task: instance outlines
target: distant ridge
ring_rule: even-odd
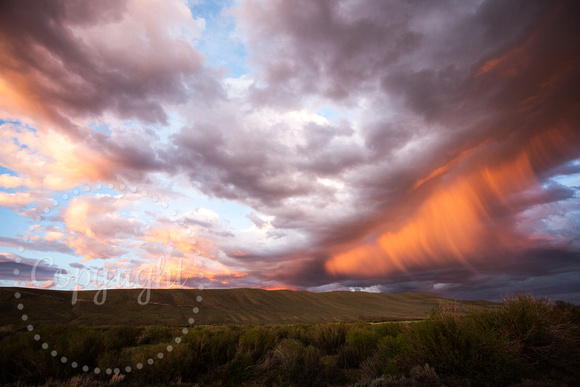
[[[424,293],[409,293],[395,294],[337,291],[320,293],[287,290],[235,289],[213,289],[200,291],[195,289],[151,289],[149,304],[141,305],[137,301],[142,289],[123,289],[107,290],[106,301],[101,305],[96,305],[93,301],[96,291],[79,291],[76,304],[72,305],[72,292],[24,288],[0,288],[0,326],[13,326],[33,324],[43,325],[60,323],[97,326],[104,325],[189,325],[188,318],[195,318],[195,325],[284,324],[363,321],[393,321],[421,319],[434,308],[451,300]],[[492,307],[497,304],[489,301],[455,301],[466,310]],[[20,292],[20,299],[15,298],[15,292]],[[28,317],[26,323],[22,318],[23,313]],[[198,313],[194,313],[193,307],[199,307]],[[18,310],[18,304],[22,304],[23,310]],[[202,297],[201,303],[196,300],[198,296]]]

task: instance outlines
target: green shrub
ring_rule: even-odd
[[[363,361],[360,366],[363,379],[373,379],[385,374],[394,375],[402,375],[402,372],[395,361],[398,355],[403,354],[408,350],[404,347],[409,343],[403,335],[399,335],[395,337],[391,336],[381,337],[378,342],[377,347],[372,356]]]
[[[410,387],[443,386],[442,383],[434,369],[427,364],[423,366],[414,366],[410,371],[410,377],[389,375],[374,379],[374,380],[361,383],[356,385],[362,387]]]
[[[374,330],[369,326],[360,326],[362,327],[357,327],[348,331],[346,335],[346,347],[341,352],[345,368],[349,366],[352,367],[357,367],[365,360],[373,355],[378,343],[378,336]]]
[[[141,332],[141,334],[138,338],[138,344],[155,344],[167,342],[171,341],[174,335],[175,328],[168,327],[162,326],[149,326],[144,328]]]
[[[271,328],[259,326],[257,327],[249,327],[244,330],[239,339],[238,347],[240,351],[249,355],[253,361],[257,361],[266,355],[269,350],[275,347],[277,339],[277,335]]]
[[[273,352],[273,355],[277,362],[278,366],[278,373],[281,383],[287,382],[297,385],[313,385],[320,381],[318,378],[321,368],[321,355],[318,349],[310,345],[306,347],[300,341],[291,339],[286,339],[277,345]]]
[[[130,363],[134,370],[126,375],[126,381],[131,384],[140,385],[150,385],[152,384],[165,385],[176,382],[177,380],[190,381],[196,381],[202,379],[206,373],[205,370],[197,367],[197,360],[194,355],[187,346],[180,344],[173,344],[170,353],[167,349],[168,343],[141,347],[132,355]],[[138,362],[143,366],[141,370],[134,369]],[[159,353],[162,353],[162,358],[157,357]]]
[[[217,369],[214,373],[211,379],[215,381],[219,380],[222,383],[228,385],[240,385],[254,379],[256,374],[255,365],[256,363],[250,354],[240,352],[235,355],[233,359]]]
[[[122,326],[112,326],[106,329],[106,334],[104,336],[109,347],[117,349],[121,349],[129,346],[133,346],[137,344],[143,331],[143,327],[134,326],[130,326],[124,325]]]
[[[50,356],[49,352],[40,348],[41,344],[33,339],[33,335],[29,332],[19,332],[15,334],[4,338],[1,343],[0,360],[0,382],[2,385],[18,381],[23,383],[34,384],[43,382],[46,375],[55,374],[51,371],[51,367],[54,363],[54,359]],[[68,376],[60,371],[58,377],[63,377]]]
[[[386,322],[388,323],[383,323],[375,325],[375,330],[376,334],[380,337],[390,336],[395,337],[402,333],[404,328],[405,324],[398,322]]]
[[[406,350],[397,356],[395,361],[398,367],[407,374],[413,366],[420,364],[431,364],[441,375],[471,379],[476,385],[490,384],[494,385],[510,383],[520,379],[524,370],[523,365],[518,357],[518,349],[517,344],[505,336],[497,335],[494,331],[490,316],[486,313],[475,315],[463,316],[444,310],[432,314],[426,321],[410,325],[403,334],[404,341],[402,345]]]
[[[282,385],[287,385],[310,386],[324,384],[322,379],[324,373],[320,371],[324,368],[320,351],[316,348],[310,345],[306,346],[300,341],[293,339],[284,339],[276,346],[264,360],[260,366],[261,372],[267,375],[266,380],[275,381]]]
[[[346,343],[346,335],[348,330],[348,326],[344,324],[318,324],[310,326],[308,334],[309,338],[308,342],[320,350],[325,354],[331,355],[332,354],[337,354],[340,347]]]
[[[525,294],[518,294],[513,297],[505,298],[500,309],[495,314],[497,332],[517,343],[520,356],[526,364],[528,369],[533,368],[539,375],[554,369],[579,378],[580,360],[580,327],[578,323],[578,309],[566,303],[551,303],[547,298],[538,298]]]
[[[538,378],[548,373],[555,371],[577,378],[580,361],[578,325],[573,323],[574,315],[571,308],[552,304],[547,299],[537,298],[527,295],[518,295],[504,300],[500,308],[472,313],[466,316],[452,309],[444,308],[434,312],[423,322],[412,324],[402,333],[404,342],[395,359],[396,366],[406,374],[414,365],[428,363],[436,369],[439,375],[449,378],[467,379],[477,385],[504,385],[517,382],[526,377]]]
[[[212,374],[232,360],[233,360],[238,352],[238,346],[240,333],[240,329],[236,327],[208,327],[204,328],[199,328],[191,330],[188,334],[183,337],[183,342],[188,348],[192,356],[195,360],[194,369],[198,372],[202,372]]]

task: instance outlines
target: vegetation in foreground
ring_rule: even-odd
[[[412,323],[354,323],[266,326],[216,326],[191,328],[184,336],[180,327],[142,326],[83,327],[66,325],[41,327],[31,332],[5,333],[0,342],[0,383],[18,385],[249,385],[311,386],[344,385],[377,386],[495,386],[512,385],[525,386],[580,385],[580,312],[574,305],[525,295],[505,299],[498,309],[464,313],[459,304],[451,304],[434,310],[424,321]],[[84,364],[92,368],[87,374],[81,370]],[[62,364],[61,354],[66,354],[68,364]],[[69,364],[74,360],[80,365],[74,370]],[[103,371],[96,375],[92,370],[97,366]],[[41,348],[44,342],[51,344],[48,349]],[[127,365],[133,367],[129,373],[124,370]],[[136,369],[137,363],[144,364],[141,370]],[[181,336],[181,341],[178,345],[174,339]],[[114,371],[118,366],[120,373],[116,376]],[[34,340],[38,333],[42,340]],[[52,350],[60,354],[53,357]]]

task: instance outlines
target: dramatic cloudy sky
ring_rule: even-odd
[[[285,288],[313,290],[423,291],[450,297],[494,299],[521,290],[580,303],[580,22],[580,4],[575,1],[435,1],[315,0],[163,1],[159,0],[57,1],[8,0],[0,2],[0,284],[68,289],[101,287],[104,274],[122,273],[111,286],[140,286],[149,273],[165,271],[166,286],[184,286]]]

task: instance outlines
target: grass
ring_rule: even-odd
[[[97,327],[74,325],[47,325],[30,332],[22,330],[10,334],[5,332],[0,342],[0,383],[8,385],[106,385],[250,385],[309,386],[346,385],[373,386],[519,386],[578,385],[580,381],[580,313],[574,305],[523,295],[507,298],[496,309],[473,309],[459,303],[443,304],[433,310],[424,321],[412,323],[395,322],[374,324],[361,322],[281,325],[210,326],[191,328],[185,336],[178,326],[117,326]],[[89,373],[59,363],[60,355],[54,357],[49,353],[53,349],[80,363],[103,369],[120,367],[121,373],[112,379],[112,375]],[[45,340],[51,347],[46,350],[40,347]],[[124,371],[124,365],[133,365],[130,373]],[[143,370],[135,370],[136,363],[144,364]],[[34,334],[40,334],[43,340],[35,341]],[[183,336],[180,344],[175,343],[176,336]],[[164,355],[163,360],[156,357],[161,351]],[[153,366],[146,363],[149,359],[154,360]]]
[[[21,313],[16,307],[18,303],[24,304],[24,311],[35,324],[50,324],[61,323],[91,326],[114,325],[167,325],[179,326],[187,323],[188,319],[194,317],[197,325],[234,325],[323,323],[328,322],[379,321],[420,320],[435,307],[449,300],[424,293],[378,294],[359,292],[336,292],[316,293],[284,290],[270,291],[255,289],[199,290],[191,289],[170,289],[152,290],[150,304],[140,305],[137,301],[141,289],[126,289],[108,290],[106,301],[103,305],[94,305],[95,291],[78,292],[78,303],[71,305],[72,292],[31,289],[0,288],[0,327],[21,322]],[[463,306],[472,310],[493,307],[495,303],[484,301],[459,301]],[[22,294],[20,300],[14,297],[16,290]],[[192,313],[192,307],[199,307],[199,314]],[[196,296],[203,296],[203,301],[197,302]]]

